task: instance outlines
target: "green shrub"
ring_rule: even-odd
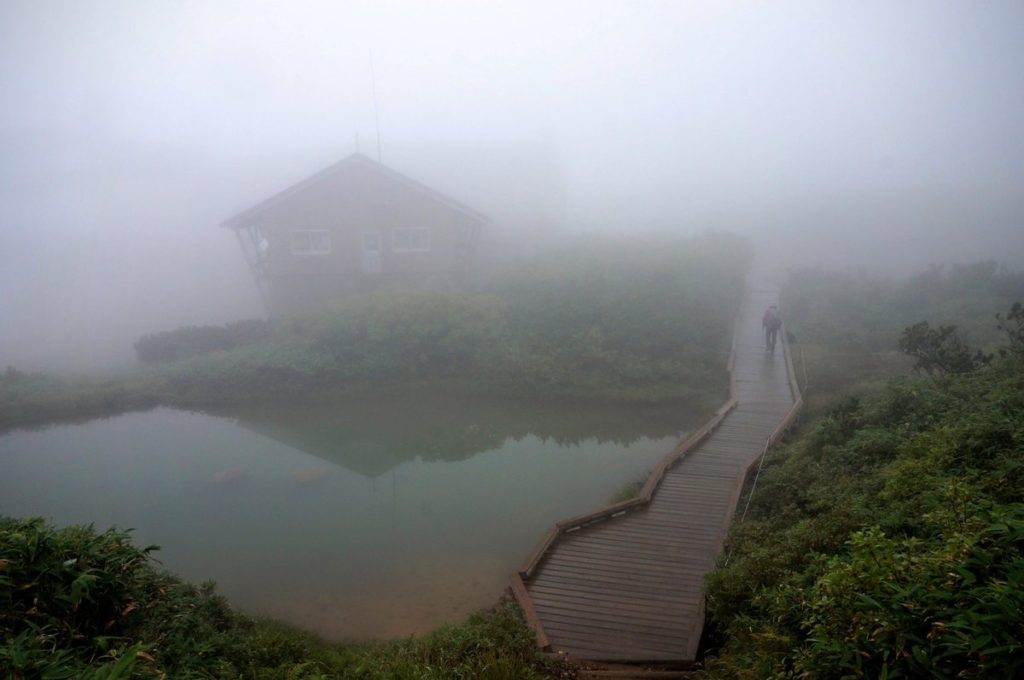
[[[0,666],[16,677],[41,677],[64,678],[78,677],[85,668],[107,668],[114,678],[133,671],[137,655],[145,653],[144,648],[133,644],[125,634],[141,603],[137,599],[143,567],[152,548],[138,549],[130,545],[125,534],[113,531],[97,534],[89,527],[74,527],[58,531],[47,528],[39,519],[22,521],[0,518],[0,638],[6,641],[0,646]]]

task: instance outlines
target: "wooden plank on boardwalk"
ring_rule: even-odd
[[[661,526],[673,530],[684,530],[688,533],[699,536],[705,532],[705,528],[709,522],[713,523],[728,513],[728,503],[723,503],[710,508],[695,507],[679,509],[675,509],[670,506],[663,506],[651,509],[645,517],[645,523],[634,523],[635,530],[642,530],[646,525],[655,526]]]
[[[709,445],[708,449],[702,450],[700,454],[694,456],[673,469],[668,476],[672,476],[681,471],[686,471],[684,477],[695,474],[701,470],[707,470],[713,472],[732,471],[736,468],[736,463],[718,454],[723,453],[729,453],[737,451],[718,450]]]
[[[631,620],[659,622],[670,626],[689,619],[699,606],[695,603],[686,607],[675,607],[669,610],[663,607],[651,607],[636,606],[630,601],[614,604],[599,604],[577,599],[556,599],[552,597],[546,597],[542,599],[535,598],[535,608],[539,617],[543,618],[550,614],[560,612],[568,615],[601,617],[608,616]]]
[[[689,551],[697,548],[704,543],[684,544],[667,544],[663,541],[653,541],[649,539],[645,542],[639,537],[629,543],[610,537],[599,537],[595,536],[585,543],[567,545],[552,553],[552,557],[563,555],[583,561],[617,560],[626,562],[635,561],[641,564],[662,562],[670,568]]]
[[[580,629],[573,623],[556,623],[551,626],[551,640],[559,645],[570,644],[578,644],[587,645],[599,640],[609,647],[616,648],[620,651],[636,651],[644,649],[654,653],[658,653],[688,640],[689,636],[681,633],[671,636],[651,636],[624,630],[595,629],[591,628]]]
[[[765,437],[759,433],[745,432],[736,432],[719,430],[714,436],[714,442],[725,442],[734,443],[742,445],[751,444],[756,445],[763,444]]]
[[[641,561],[634,562],[613,560],[602,560],[596,561],[560,552],[554,555],[545,563],[544,573],[547,578],[554,578],[555,574],[571,569],[576,571],[587,570],[619,572],[626,574],[648,577],[659,576],[671,577],[676,576],[681,577],[686,571],[685,563],[676,564]]]
[[[597,660],[613,660],[664,659],[669,660],[680,658],[685,651],[685,645],[688,640],[681,640],[676,644],[644,644],[642,640],[636,640],[624,637],[600,636],[600,637],[559,630],[559,647],[570,651],[575,648],[595,650],[600,652],[602,656],[588,657]]]
[[[589,631],[576,631],[570,628],[553,627],[553,639],[558,640],[560,646],[567,645],[594,646],[595,642],[599,643],[598,650],[602,647],[613,649],[618,654],[664,654],[673,652],[680,653],[685,650],[677,648],[686,642],[685,638],[677,640],[645,640],[641,637],[623,634],[595,634]]]
[[[701,605],[695,602],[685,607],[674,608],[670,613],[663,609],[638,610],[621,605],[608,604],[603,606],[579,601],[559,601],[551,600],[538,604],[537,613],[545,622],[549,617],[559,615],[571,617],[620,621],[674,627],[678,627],[682,630],[691,625],[693,617]]]
[[[564,542],[564,546],[560,545],[558,549],[586,549],[600,542],[613,543],[622,550],[629,552],[632,548],[633,537],[640,542],[652,543],[656,546],[670,547],[666,541],[670,542],[685,524],[681,522],[674,526],[664,522],[659,524],[651,525],[651,520],[645,516],[644,522],[632,522],[628,524],[622,522],[611,524],[605,527],[592,528],[588,533]],[[684,540],[680,535],[679,540]],[[720,512],[715,516],[721,516]]]
[[[680,559],[686,556],[686,551],[682,550],[672,553],[646,551],[640,554],[636,549],[632,551],[607,549],[602,546],[588,546],[588,550],[582,550],[566,548],[561,548],[568,554],[586,559],[601,560],[620,563],[625,565],[632,564],[640,567],[646,564],[661,563],[668,566],[676,566],[680,564]],[[539,572],[534,578],[541,576],[543,572]]]
[[[708,535],[712,535],[723,517],[727,515],[727,508],[723,507],[719,512],[705,513],[696,516],[692,513],[676,514],[672,511],[657,511],[644,518],[644,522],[637,522],[621,527],[611,527],[599,533],[595,532],[572,543],[567,543],[566,547],[581,549],[603,545],[607,547],[617,546],[626,551],[645,549],[651,553],[673,553],[690,548],[703,543],[703,539]]]
[[[715,476],[706,475],[684,467],[666,476],[656,494],[655,498],[663,494],[670,495],[683,495],[683,499],[706,497],[717,498],[722,488],[728,488],[732,485],[727,481],[720,480]],[[720,466],[729,472],[729,477],[733,478],[740,474],[739,465],[733,462]]]
[[[597,536],[585,543],[582,542],[560,546],[559,551],[585,559],[600,560],[604,559],[625,561],[650,562],[663,562],[669,566],[673,566],[692,549],[704,544],[704,539],[714,536],[717,531],[717,526],[711,530],[696,544],[667,544],[664,540],[643,545],[638,541],[633,543],[617,540],[613,542],[602,542]]]
[[[698,491],[694,489],[675,488],[665,489],[657,495],[647,509],[672,507],[681,512],[691,512],[705,508],[715,508],[721,504],[723,493],[731,489],[735,479],[744,477],[740,474],[733,474],[728,477],[701,478],[711,488],[707,491]],[[640,517],[645,517],[647,513],[643,513]]]
[[[702,591],[704,574],[687,573],[686,578],[669,581],[658,579],[624,578],[619,574],[603,571],[589,570],[587,571],[563,572],[556,574],[549,574],[538,586],[575,592],[576,587],[587,587],[598,592],[633,597],[649,594],[672,594],[685,598],[698,596]],[[530,592],[537,594],[541,592],[535,589]]]
[[[692,494],[703,493],[713,496],[719,478],[729,479],[737,475],[741,466],[738,462],[725,457],[720,457],[716,460],[702,461],[696,461],[692,464],[677,468],[668,474],[663,480],[654,497],[666,491],[685,491]]]
[[[680,557],[683,553],[674,554],[647,550],[637,551],[609,550],[605,548],[599,552],[595,550],[588,553],[575,552],[567,550],[560,550],[552,556],[545,565],[554,568],[572,568],[583,569],[591,566],[618,569],[631,569],[648,573],[677,573],[682,565]]]
[[[596,537],[585,546],[576,546],[594,554],[595,559],[618,559],[634,557],[638,560],[664,561],[670,566],[685,559],[695,551],[706,550],[715,533],[711,531],[703,531],[700,535],[683,529],[676,535],[657,538],[651,537],[638,530],[633,530],[629,535],[634,538],[623,549],[611,550],[615,545],[606,542],[602,542]],[[613,535],[602,537],[610,541],[620,537]],[[584,550],[576,550],[574,554],[581,554]],[[721,520],[713,523],[718,526]],[[720,518],[726,516],[723,512]]]
[[[557,600],[545,598],[536,603],[537,614],[543,620],[556,615],[598,618],[612,620],[626,620],[639,623],[653,623],[666,626],[689,625],[693,615],[699,607],[698,602],[686,607],[677,607],[669,611],[664,608],[643,607],[639,608],[626,604],[600,604],[576,600]]]
[[[640,637],[646,642],[654,642],[663,641],[674,642],[689,636],[689,626],[643,623],[618,618],[614,620],[602,620],[595,617],[584,617],[548,612],[545,616],[545,621],[549,629],[553,631],[558,630],[563,626],[576,632],[589,633],[596,635],[613,635],[620,633]]]
[[[596,653],[586,648],[578,647],[571,650],[566,649],[566,655],[570,658],[583,659],[597,663],[602,663],[626,665],[638,664],[655,665],[677,665],[682,662],[677,655],[650,655],[643,657],[638,657],[634,655],[612,653],[605,650],[600,650]]]
[[[637,544],[631,545],[619,542],[609,545],[594,540],[583,544],[568,544],[560,547],[557,553],[573,556],[586,560],[610,560],[626,562],[649,563],[662,562],[668,566],[672,566],[676,564],[679,557],[687,552],[685,547],[645,546]]]
[[[562,610],[544,610],[543,614],[547,628],[552,631],[565,629],[571,626],[575,631],[596,634],[614,634],[620,632],[636,636],[644,636],[651,640],[666,638],[671,639],[690,636],[690,622],[681,617],[673,621],[659,621],[631,619],[627,620],[613,611],[606,612],[602,615],[591,614],[583,616]]]
[[[673,583],[656,584],[652,583],[640,584],[620,579],[593,578],[591,574],[581,572],[571,580],[563,579],[555,579],[543,582],[551,587],[559,587],[569,592],[594,595],[599,598],[606,594],[615,594],[625,596],[641,596],[647,594],[684,601],[698,588],[695,584]]]
[[[716,546],[710,544],[698,553],[694,550],[689,556],[683,555],[677,560],[658,559],[625,555],[609,556],[592,560],[578,554],[560,554],[552,557],[549,570],[547,562],[544,569],[537,572],[531,583],[538,583],[559,580],[566,571],[571,569],[579,573],[590,572],[620,572],[628,574],[644,575],[648,577],[662,576],[666,578],[673,577],[680,584],[686,584],[694,574],[699,575],[699,569],[708,562],[705,554]]]
[[[681,632],[671,636],[656,636],[644,631],[612,630],[587,628],[581,629],[572,623],[567,623],[555,633],[558,646],[570,648],[578,646],[598,647],[620,654],[651,654],[682,653],[689,642],[689,635]]]
[[[675,581],[645,581],[626,579],[608,572],[578,570],[570,575],[563,572],[539,575],[537,581],[531,584],[530,593],[537,597],[545,597],[563,592],[600,601],[607,599],[624,598],[650,598],[656,605],[659,598],[669,597],[674,601],[685,602],[697,596],[702,590],[704,574],[698,570],[690,569]],[[667,606],[668,602],[662,602],[659,606]]]
[[[706,532],[709,522],[713,522],[723,516],[724,512],[702,513],[694,511],[675,514],[671,519],[663,512],[657,511],[649,514],[643,523],[637,522],[629,525],[629,530],[650,534],[655,537],[660,536],[668,537],[673,532],[686,531],[699,535]],[[645,526],[654,522],[658,529]]]
[[[629,669],[625,670],[621,669],[590,669],[577,671],[577,680],[686,680],[691,677],[691,672],[684,670],[647,670]]]
[[[608,592],[600,593],[596,596],[587,592],[571,592],[561,588],[538,586],[531,586],[531,597],[542,603],[547,604],[559,602],[577,604],[581,606],[633,608],[644,609],[661,612],[681,611],[698,606],[698,602],[691,597],[683,597],[671,598],[667,600],[653,593],[644,594],[637,596]]]
[[[554,594],[560,592],[569,593],[578,598],[595,602],[601,602],[612,601],[624,598],[636,599],[642,597],[648,597],[662,602],[662,606],[683,605],[695,602],[694,588],[652,588],[645,590],[631,590],[611,589],[603,586],[593,585],[583,581],[574,581],[570,583],[554,583],[550,585],[537,585],[530,590],[540,595],[547,590]]]
[[[734,469],[726,476],[695,475],[695,478],[689,478],[684,470],[667,478],[653,500],[657,502],[658,498],[672,499],[674,503],[686,504],[691,501],[709,500],[714,501],[721,497],[721,490],[731,488],[731,480],[739,476],[743,476],[744,471]]]
[[[633,585],[679,587],[692,586],[699,589],[701,584],[699,575],[693,574],[681,575],[662,570],[654,571],[649,569],[639,570],[604,564],[596,565],[592,568],[583,569],[580,565],[569,562],[562,562],[557,565],[545,566],[545,578],[551,581],[563,580],[570,583],[572,578],[606,582],[613,585],[621,582]]]
[[[578,632],[591,631],[604,631],[626,630],[635,634],[649,634],[653,637],[661,635],[688,638],[692,633],[692,619],[697,609],[691,609],[681,613],[677,620],[672,620],[639,614],[609,611],[604,613],[586,612],[586,617],[579,613],[574,616],[572,612],[562,609],[545,608],[539,612],[549,629],[556,627],[573,628]]]
[[[713,537],[720,521],[726,514],[724,510],[716,516],[719,521],[714,522],[715,526],[700,533],[689,531],[680,531],[673,533],[663,529],[661,533],[653,535],[639,528],[625,528],[607,531],[588,537],[585,542],[581,541],[571,545],[579,552],[588,551],[596,553],[595,558],[620,555],[625,556],[635,555],[640,558],[653,557],[666,557],[674,559],[690,550],[705,546],[709,537]],[[566,549],[571,549],[567,543]]]
[[[745,476],[745,470],[734,470],[727,474],[717,475],[696,474],[692,478],[688,477],[685,469],[666,481],[664,487],[660,489],[653,500],[657,502],[659,498],[670,500],[674,504],[684,506],[690,503],[713,502],[720,500],[723,491],[731,488],[733,479]]]
[[[556,585],[539,585],[531,588],[531,596],[544,603],[557,601],[566,602],[575,602],[601,607],[626,604],[651,608],[658,611],[668,611],[674,608],[686,608],[695,606],[699,603],[692,592],[684,592],[668,595],[651,592],[637,594],[587,588],[569,589]]]

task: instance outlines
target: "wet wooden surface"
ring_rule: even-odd
[[[659,663],[684,663],[694,658],[703,626],[703,580],[718,556],[748,468],[759,458],[770,434],[785,419],[795,402],[781,339],[774,354],[766,353],[760,315],[778,299],[775,289],[750,289],[738,319],[732,360],[734,396],[739,404],[723,418],[718,427],[665,473],[646,506],[544,539],[529,568],[514,578],[522,585],[517,594],[545,646],[578,659]]]

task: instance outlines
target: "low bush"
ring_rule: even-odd
[[[133,346],[140,362],[144,364],[155,364],[169,362],[207,354],[220,350],[228,350],[265,340],[270,334],[271,327],[268,322],[260,320],[244,320],[220,326],[190,326],[171,331],[142,336]]]

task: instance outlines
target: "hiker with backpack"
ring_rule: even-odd
[[[773,353],[774,352],[778,331],[782,324],[782,320],[777,305],[771,305],[766,311],[763,317],[762,324],[765,331],[765,336],[766,350]]]

